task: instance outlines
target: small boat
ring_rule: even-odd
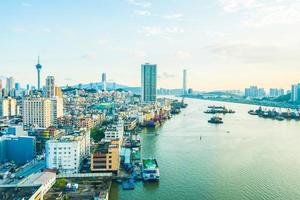
[[[275,119],[281,121],[285,120],[285,118],[281,116],[276,116]]]
[[[209,121],[208,119],[208,123],[219,124],[223,124],[222,118],[217,116],[212,117]]]

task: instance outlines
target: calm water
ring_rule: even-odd
[[[148,200],[152,199],[163,200],[183,199],[190,200],[209,200],[213,199],[236,200],[254,199],[258,200],[289,199],[293,200],[300,199],[300,122],[292,121],[276,121],[248,115],[246,111],[257,107],[246,105],[195,100],[187,100],[190,106],[180,114],[174,117],[157,130],[142,134],[143,151],[144,157],[156,157],[159,163],[161,175],[161,180],[159,184],[149,184],[137,183],[135,191],[123,191],[117,184],[113,185],[111,199],[132,200],[139,199]],[[224,125],[214,125],[206,123],[210,116],[202,113],[209,105],[224,105],[235,110],[237,114],[223,116]]]

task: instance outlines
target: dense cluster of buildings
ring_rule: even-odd
[[[122,162],[128,165],[135,156],[130,155],[134,152],[140,152],[139,148],[130,149],[135,140],[129,138],[130,134],[138,128],[147,126],[156,127],[169,117],[171,110],[171,100],[163,98],[157,98],[157,65],[147,63],[141,65],[141,95],[121,90],[107,90],[106,73],[102,73],[101,80],[102,88],[94,90],[84,89],[80,87],[67,87],[62,89],[56,85],[54,76],[47,76],[44,87],[41,83],[42,77],[42,66],[39,61],[36,66],[37,74],[37,88],[27,86],[24,90],[11,77],[6,79],[6,88],[0,80],[0,176],[5,173],[5,178],[0,179],[0,185],[7,182],[17,183],[19,187],[24,186],[20,182],[28,184],[33,183],[38,183],[30,196],[43,195],[55,184],[56,174],[108,173],[118,174]],[[186,84],[186,69],[183,73],[183,87],[179,92],[185,95],[188,91]],[[16,189],[12,188],[8,190],[12,192]]]

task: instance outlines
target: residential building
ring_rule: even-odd
[[[15,81],[13,77],[10,77],[6,79],[6,92],[8,96],[14,96],[15,85]]]
[[[47,76],[46,81],[46,96],[47,98],[51,98],[55,96],[55,78],[52,76]]]
[[[63,117],[64,113],[63,112],[64,107],[63,104],[63,98],[61,97],[52,97],[51,100],[51,125],[57,125],[58,121],[57,122],[58,118]]]
[[[81,164],[84,158],[90,155],[90,130],[83,130],[67,136],[62,136],[61,138],[54,140],[48,140],[45,147],[46,153],[45,152],[46,158],[46,167],[50,169],[55,169],[63,173],[78,173],[80,169]]]
[[[31,98],[27,99],[23,99],[23,120],[24,126],[34,126],[38,128],[48,128],[51,124],[51,102],[49,99],[45,98]]]
[[[300,83],[298,84],[296,84],[292,85],[291,92],[291,100],[292,102],[296,102],[299,103],[300,101]]]
[[[107,128],[105,131],[105,138],[106,140],[110,140],[119,139],[121,141],[123,137],[124,133],[124,122],[123,120],[119,120],[117,123],[109,126]]]
[[[157,65],[155,64],[151,64],[147,63],[141,65],[141,78],[142,96],[142,101],[145,102],[156,102],[157,90]]]
[[[94,151],[91,155],[91,171],[94,172],[118,172],[120,164],[120,153],[119,147],[120,149],[119,143],[121,143],[117,139],[115,140],[104,140],[100,142],[97,146]]]
[[[3,98],[1,99],[0,97],[0,117],[12,117],[17,115],[17,103],[16,99],[10,98],[12,97],[6,97],[8,98]]]

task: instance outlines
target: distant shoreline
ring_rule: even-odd
[[[199,100],[214,101],[231,103],[242,104],[253,105],[269,107],[283,108],[296,109],[300,107],[300,105],[296,105],[287,103],[278,102],[266,101],[264,102],[252,100],[236,99],[225,98],[217,97],[206,98],[195,96],[184,96],[184,98],[199,99]]]

